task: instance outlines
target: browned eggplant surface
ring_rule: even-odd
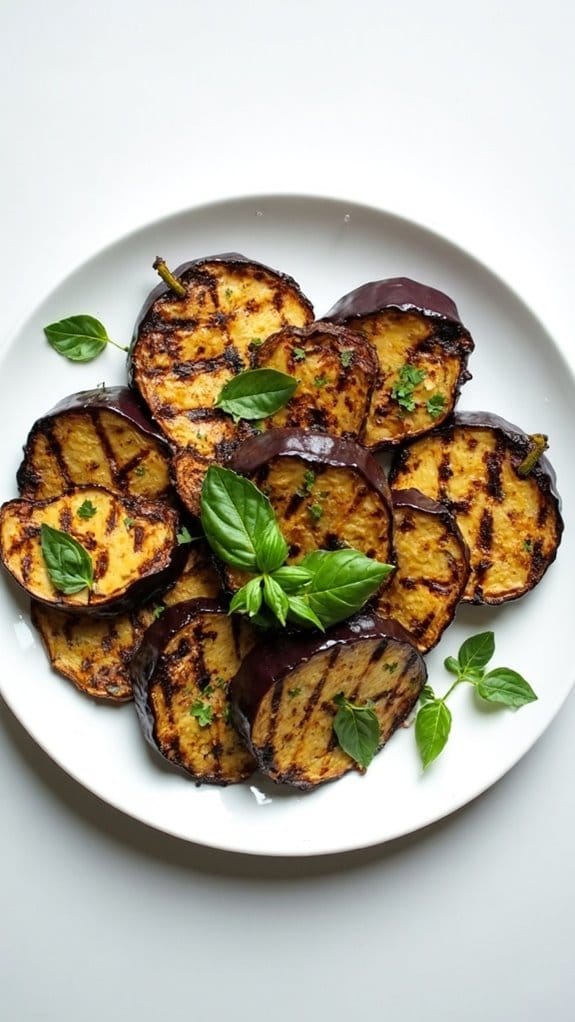
[[[82,484],[100,485],[113,492],[150,499],[166,497],[170,484],[169,473],[169,449],[160,434],[147,417],[133,392],[127,387],[108,387],[74,394],[62,401],[34,424],[26,442],[23,460],[18,472],[17,480],[21,496],[30,500],[41,500],[56,496]]]
[[[304,428],[356,440],[364,429],[372,391],[378,366],[373,346],[359,334],[331,324],[314,323],[306,327],[287,327],[270,337],[254,354],[254,366],[258,368],[266,367],[294,376],[298,381],[297,390],[285,407],[266,420],[267,428],[284,427]]]
[[[190,774],[198,782],[226,784],[242,781],[254,771],[255,763],[233,726],[228,695],[229,682],[254,642],[254,631],[246,622],[228,616],[225,607],[213,600],[198,599],[172,606],[148,630],[131,666],[135,703],[144,736],[169,762]]]
[[[415,442],[398,454],[391,476],[395,488],[415,487],[431,497],[445,503],[453,513],[470,550],[472,570],[463,598],[466,602],[496,604],[518,598],[535,586],[555,558],[563,527],[553,471],[544,455],[529,466],[534,445],[532,439],[517,427],[497,416],[481,412],[458,414],[452,423]]]
[[[423,434],[442,422],[451,414],[458,398],[461,386],[469,377],[467,362],[474,345],[469,333],[461,324],[455,304],[442,292],[406,278],[392,278],[363,285],[342,298],[330,309],[325,318],[360,333],[372,343],[378,355],[379,370],[372,396],[366,427],[360,440],[370,449],[379,449],[397,445],[410,438]]]
[[[5,503],[0,512],[0,552],[3,564],[18,583],[36,600],[61,609],[102,613],[117,613],[128,609],[165,586],[174,575],[179,573],[185,557],[185,550],[178,546],[176,537],[178,517],[175,511],[163,503],[121,497],[101,488],[87,486],[77,488],[62,496],[36,503],[24,500],[15,500]],[[41,546],[41,524],[69,535],[83,546],[92,560],[94,583],[91,589],[85,587],[76,593],[66,594],[55,588],[48,573]],[[96,510],[87,518],[78,512],[88,504]]]
[[[381,591],[375,603],[375,609],[379,615],[396,620],[405,627],[420,651],[424,653],[436,645],[440,637],[453,618],[466,586],[470,572],[469,551],[453,516],[442,503],[430,500],[417,490],[393,491],[394,529],[394,543],[396,554],[396,569],[389,584]]]
[[[358,444],[326,435],[286,429],[269,431],[245,442],[232,456],[230,468],[249,477],[268,496],[277,516],[282,531],[290,547],[290,559],[296,559],[316,548],[331,550],[348,546],[385,563],[393,563],[393,520],[390,492],[382,468],[374,458]]]
[[[214,565],[213,555],[207,543],[203,540],[194,542],[188,549],[187,559],[181,573],[165,591],[157,596],[155,602],[146,605],[138,611],[138,620],[146,630],[157,617],[163,613],[165,608],[200,597],[217,598],[222,594],[222,588],[219,574]]]
[[[288,325],[302,326],[314,319],[312,307],[292,278],[238,255],[228,254],[184,264],[174,272],[187,291],[182,299],[163,285],[152,293],[138,321],[130,355],[130,378],[163,431],[177,447],[190,447],[200,456],[221,461],[227,452],[226,446],[235,436],[235,426],[231,417],[213,406],[223,386],[233,376],[249,367],[252,351],[271,334]]]
[[[128,668],[131,657],[138,647],[144,632],[135,614],[128,613],[112,618],[101,618],[83,614],[72,614],[54,609],[32,601],[32,622],[40,633],[53,669],[73,682],[80,691],[94,698],[111,702],[123,702],[132,698],[132,686]]]
[[[334,730],[334,720],[338,707],[335,699],[340,693],[356,705],[370,704],[378,717],[381,748],[410,713],[426,680],[426,668],[423,660],[399,624],[367,614],[363,614],[319,636],[275,637],[255,647],[245,659],[230,687],[235,720],[257,761],[260,770],[275,781],[307,789],[338,778],[357,766],[339,746]]]

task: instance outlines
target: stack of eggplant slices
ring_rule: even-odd
[[[54,668],[90,697],[115,703],[133,699],[144,736],[160,754],[198,783],[231,784],[258,770],[275,781],[305,790],[367,766],[345,736],[346,726],[369,729],[375,753],[411,713],[427,680],[424,656],[439,640],[461,602],[494,605],[518,598],[536,585],[555,557],[563,528],[552,469],[543,454],[547,438],[529,434],[491,413],[454,411],[474,344],[451,299],[436,289],[403,277],[367,283],[339,299],[321,321],[293,278],[234,252],[187,262],[171,273],[162,259],[154,264],[163,278],[140,312],[128,358],[128,384],[72,394],[33,424],[17,476],[19,495],[0,509],[1,556],[4,567],[32,598],[31,614]],[[388,472],[374,456],[392,454]]]

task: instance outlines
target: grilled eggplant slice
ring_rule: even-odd
[[[332,550],[348,546],[385,563],[393,563],[393,518],[390,492],[382,468],[368,452],[356,443],[325,435],[285,429],[271,430],[245,442],[232,456],[230,466],[234,471],[247,476],[268,496],[275,511],[282,531],[290,547],[289,560],[297,559],[317,548]]]
[[[146,630],[168,607],[197,598],[219,598],[222,594],[222,587],[219,575],[215,568],[210,546],[202,540],[193,543],[188,549],[187,559],[182,572],[172,584],[158,598],[154,604],[149,604],[139,610],[138,620]]]
[[[470,376],[466,365],[474,347],[471,336],[461,323],[457,308],[451,299],[440,291],[407,278],[391,278],[366,284],[345,295],[330,309],[325,318],[364,335],[374,345],[379,361],[379,372],[372,396],[366,427],[360,439],[369,449],[375,450],[395,446],[413,437],[424,434],[444,421],[453,411],[462,385]]]
[[[364,613],[322,635],[277,636],[258,644],[244,660],[231,685],[231,697],[235,723],[257,761],[260,770],[275,781],[306,789],[339,778],[356,766],[338,744],[333,727],[338,707],[334,699],[341,693],[356,705],[371,704],[380,721],[380,749],[410,713],[426,680],[426,669],[423,659],[399,624]]]
[[[451,423],[414,442],[397,455],[390,477],[397,488],[415,487],[434,499],[441,501],[452,511],[470,550],[472,571],[463,596],[463,601],[478,604],[498,604],[518,598],[534,587],[555,558],[563,528],[554,471],[545,456],[539,456],[536,440],[504,419],[486,412],[457,414]]]
[[[370,400],[378,369],[378,363],[373,346],[358,333],[328,323],[313,323],[306,327],[287,327],[270,337],[255,353],[254,364],[256,368],[269,368],[295,376],[299,380],[297,390],[286,406],[266,420],[266,428],[290,427],[324,432],[349,439],[357,439],[365,427]]]
[[[231,417],[213,406],[221,389],[229,379],[249,367],[252,350],[268,336],[287,325],[304,325],[313,319],[313,308],[293,279],[238,254],[229,253],[186,263],[176,269],[175,275],[187,291],[181,299],[164,284],[154,289],[139,317],[129,358],[130,379],[166,436],[176,447],[190,447],[202,458],[220,460],[227,455],[227,445],[234,439],[236,430]]]
[[[394,533],[397,566],[389,584],[376,599],[375,610],[381,617],[395,619],[407,630],[416,646],[423,654],[433,648],[453,618],[466,586],[470,572],[469,550],[453,516],[442,503],[427,498],[418,490],[393,491]]]
[[[100,618],[84,614],[78,615],[56,610],[32,600],[32,622],[40,633],[54,670],[70,680],[83,693],[97,699],[115,703],[124,702],[132,698],[132,688],[128,665],[144,634],[144,629],[136,614],[127,613],[111,618]]]
[[[186,548],[177,544],[178,517],[176,512],[164,503],[121,497],[99,487],[86,486],[77,488],[64,495],[40,502],[13,500],[4,504],[0,512],[0,554],[4,567],[32,598],[55,608],[106,615],[125,611],[164,589],[170,580],[181,572],[186,556]],[[84,547],[92,561],[94,580],[92,589],[85,587],[76,593],[66,594],[56,589],[50,580],[42,553],[40,534],[43,523],[71,536]]]
[[[146,740],[172,764],[183,769],[199,783],[228,784],[242,781],[255,770],[255,762],[240,739],[232,723],[228,692],[229,682],[254,642],[255,631],[244,621],[229,616],[225,606],[214,600],[196,599],[170,607],[148,630],[130,668],[138,717]]]
[[[112,492],[149,499],[161,499],[167,496],[170,485],[170,452],[165,440],[146,414],[132,390],[126,387],[106,387],[74,394],[64,399],[34,424],[27,439],[23,461],[18,471],[17,480],[20,494],[24,499],[38,501],[59,495],[77,486],[90,483],[104,487]]]

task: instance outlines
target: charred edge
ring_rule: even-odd
[[[436,615],[431,611],[422,619],[416,619],[414,624],[409,627],[410,632],[416,640],[421,641],[427,631],[433,623]]]

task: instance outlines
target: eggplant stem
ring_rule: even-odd
[[[186,297],[186,289],[182,283],[174,275],[169,269],[164,260],[160,257],[156,257],[153,267],[162,279],[175,294],[179,297]]]
[[[521,477],[526,477],[532,472],[540,458],[548,446],[548,438],[543,434],[535,434],[529,437],[531,448],[528,453],[518,466],[516,472]]]

